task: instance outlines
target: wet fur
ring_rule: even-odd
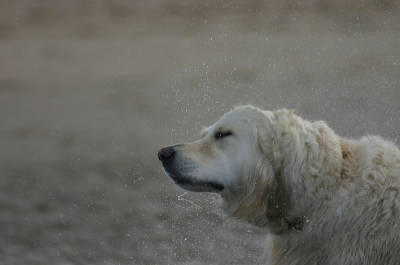
[[[186,157],[193,163],[191,171],[177,162],[173,169],[188,172],[182,175],[195,187],[197,181],[216,181],[226,188],[221,191],[214,191],[221,194],[225,211],[232,216],[261,227],[267,227],[270,231],[264,259],[266,264],[400,264],[400,151],[394,144],[377,137],[368,136],[357,141],[347,140],[339,137],[323,122],[308,122],[295,115],[293,111],[283,110],[268,112],[249,106],[245,106],[234,110],[204,132],[201,140],[177,147],[177,160]],[[222,144],[211,137],[221,126],[237,132],[234,138],[227,139]],[[237,152],[235,157],[227,153]]]

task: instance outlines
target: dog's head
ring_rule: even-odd
[[[158,152],[158,156],[161,161],[166,172],[177,185],[189,191],[206,192],[215,192],[220,194],[224,200],[224,207],[228,214],[245,220],[258,226],[265,226],[269,222],[276,222],[282,215],[287,203],[281,183],[275,177],[279,168],[275,162],[276,151],[274,145],[275,133],[274,126],[275,118],[274,113],[248,106],[244,106],[233,110],[224,115],[212,126],[204,130],[201,135],[201,139],[191,143],[179,144],[163,148]]]
[[[291,227],[298,227],[306,211],[326,198],[333,192],[340,181],[340,177],[342,170],[342,151],[340,145],[340,138],[323,122],[310,123],[294,115],[293,111],[281,110],[273,112],[265,111],[249,106],[237,108],[221,117],[214,125],[204,130],[201,139],[192,143],[181,144],[163,148],[158,154],[166,172],[180,187],[192,191],[203,191],[219,193],[223,199],[225,211],[230,215],[247,221],[257,226],[268,226],[272,232],[281,233]]]

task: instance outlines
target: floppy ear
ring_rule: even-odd
[[[257,134],[257,139],[259,147],[264,157],[269,160],[273,167],[275,171],[280,171],[279,163],[281,155],[280,147],[278,141],[279,141],[279,137],[277,133],[277,128],[278,122],[276,117],[274,113],[270,111],[261,111],[264,115],[264,119],[255,125]]]
[[[264,158],[268,160],[268,164],[272,167],[273,174],[269,176],[261,176],[270,178],[268,187],[267,188],[267,210],[266,214],[268,221],[280,227],[280,220],[285,217],[285,213],[289,206],[289,200],[284,187],[283,179],[280,174],[281,170],[281,153],[279,142],[280,138],[277,132],[278,121],[273,112],[269,111],[261,111],[266,117],[263,122],[257,124],[257,136],[259,147]]]
[[[273,177],[273,183],[271,183],[272,186],[268,188],[268,200],[266,216],[270,222],[276,222],[281,219],[285,217],[285,213],[289,207],[289,200],[285,190],[285,188],[282,182],[282,178],[279,173],[275,173]]]

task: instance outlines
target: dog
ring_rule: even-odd
[[[290,110],[265,111],[252,106],[241,106],[225,114],[212,126],[203,130],[200,139],[194,142],[174,145],[160,149],[158,155],[168,176],[181,188],[196,192],[215,192],[222,196],[222,206],[228,215],[245,221],[259,227],[266,227],[268,232],[264,261],[269,264],[400,264],[400,151],[394,144],[378,137],[370,136],[357,140],[350,140],[339,137],[323,121],[309,122],[299,117]]]

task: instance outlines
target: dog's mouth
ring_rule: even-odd
[[[176,185],[180,187],[189,191],[196,192],[221,192],[224,190],[224,186],[221,184],[217,182],[209,181],[201,181],[192,179],[191,177],[183,176],[179,174],[175,174],[170,172],[166,169],[165,170],[169,177],[173,180]]]
[[[205,181],[192,181],[185,179],[176,179],[174,180],[175,184],[184,189],[194,192],[219,192],[223,191],[224,187],[223,185],[218,183]]]

